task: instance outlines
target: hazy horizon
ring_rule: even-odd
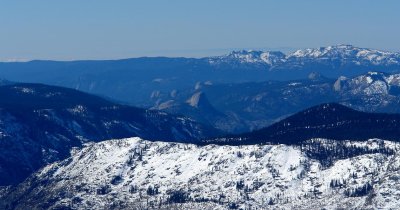
[[[149,57],[164,57],[175,58],[179,57],[186,58],[200,58],[225,55],[233,51],[247,50],[272,51],[279,51],[288,54],[298,50],[312,48],[329,47],[327,46],[319,46],[317,47],[293,48],[289,47],[275,48],[266,48],[268,47],[260,48],[250,48],[252,47],[244,48],[217,49],[190,50],[179,50],[161,51],[155,54],[151,53],[146,54],[145,51],[143,55],[136,56],[118,57],[113,57],[87,58],[58,59],[38,58],[29,59],[25,58],[12,58],[0,60],[0,62],[26,62],[38,60],[47,61],[45,60],[52,61],[83,61],[87,60],[89,61],[94,60],[92,61],[101,60],[119,60],[136,58]],[[380,50],[390,52],[400,52],[399,50],[388,49],[370,48],[371,49]],[[367,47],[353,45],[354,47],[367,48]],[[341,44],[334,44],[328,46],[335,46]]]
[[[62,2],[45,0],[40,3],[34,1],[21,3],[14,1],[4,2],[0,8],[0,21],[2,28],[0,61],[19,60],[95,60],[161,56],[170,57],[200,57],[221,55],[233,50],[244,49],[292,51],[296,49],[313,48],[341,44],[350,44],[360,47],[400,52],[400,29],[395,26],[400,17],[399,8],[400,2],[393,0],[383,2],[356,0],[351,1],[341,0],[329,2],[315,0],[305,1],[284,0],[280,1],[230,1],[226,0],[193,2],[180,0],[168,1],[151,1],[141,2],[124,0],[116,2],[101,0],[95,2],[74,0]]]

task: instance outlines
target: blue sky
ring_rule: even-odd
[[[17,59],[51,59],[62,60],[85,59],[110,59],[145,56],[178,56],[195,57],[222,54],[234,49],[280,49],[288,51],[298,48],[317,47],[338,44],[351,44],[362,47],[368,47],[396,51],[400,51],[400,1],[396,0],[375,1],[363,0],[252,0],[245,1],[241,0],[145,0],[141,1],[129,0],[69,0],[65,1],[49,0],[32,1],[12,0],[0,0],[0,60]]]

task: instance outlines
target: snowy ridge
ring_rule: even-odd
[[[302,64],[297,62],[310,60],[326,62],[324,61],[340,60],[344,63],[351,63],[357,65],[396,65],[400,64],[400,53],[396,53],[365,48],[361,48],[350,45],[339,45],[317,48],[310,48],[298,50],[288,54],[277,51],[265,51],[267,52],[260,51],[248,50],[234,51],[226,55],[213,57],[209,58],[209,64],[217,64],[229,62],[234,63],[236,62],[244,64],[243,63],[263,64],[274,67],[275,66],[293,64],[295,65]]]
[[[373,150],[378,148],[392,153],[379,153],[361,154],[356,156],[338,160],[329,166],[323,166],[318,160],[310,158],[306,153],[307,147],[275,145],[223,146],[210,145],[202,147],[190,144],[145,141],[138,138],[131,138],[90,144],[81,150],[75,150],[70,159],[47,166],[14,190],[14,194],[1,200],[18,199],[17,209],[27,205],[40,208],[67,206],[73,208],[93,209],[116,208],[130,208],[137,209],[147,207],[153,208],[198,209],[259,208],[308,209],[326,208],[330,209],[343,208],[347,209],[352,208],[364,209],[373,208],[394,208],[400,205],[398,190],[400,186],[397,181],[400,176],[400,164],[399,145],[392,142],[377,139],[361,142],[345,142],[341,145],[349,148],[356,147]],[[336,141],[315,139],[308,143],[318,143],[324,147],[334,148]],[[47,183],[41,185],[36,183]]]
[[[346,90],[354,94],[367,95],[377,95],[379,94],[383,96],[388,95],[391,88],[396,88],[400,87],[400,74],[387,74],[379,72],[367,72],[369,73],[352,78],[339,77],[335,84],[335,89],[337,90],[341,89],[342,90]]]
[[[399,62],[400,54],[365,48],[361,48],[350,45],[338,45],[334,46],[331,46],[314,49],[310,48],[302,50],[298,50],[288,55],[288,58],[298,58],[329,59],[336,58],[351,59],[358,60],[358,62],[363,61],[368,61],[375,65],[380,65],[384,63],[389,64],[398,64]]]
[[[259,64],[267,64],[271,66],[277,64],[282,63],[286,61],[286,56],[284,53],[277,51],[266,51],[268,52],[249,50],[242,50],[240,51],[233,51],[230,53],[226,55],[213,57],[208,58],[209,63],[212,64],[217,64],[225,62],[237,62],[242,64],[246,63]]]

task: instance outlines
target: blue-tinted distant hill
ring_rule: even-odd
[[[209,141],[208,143],[212,143],[234,145],[264,144],[268,143],[277,144],[300,145],[307,140],[319,138],[338,140],[348,140],[361,141],[376,138],[400,142],[400,114],[370,113],[357,111],[342,105],[334,103],[328,103],[312,107],[302,111],[260,130],[219,139]]]

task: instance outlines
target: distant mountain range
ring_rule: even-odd
[[[290,69],[298,69],[306,67],[309,65],[316,67],[331,66],[332,69],[343,70],[347,69],[352,72],[352,67],[371,66],[381,67],[386,66],[386,67],[395,66],[400,64],[400,53],[394,53],[372,49],[355,47],[351,45],[338,45],[332,46],[311,49],[313,48],[298,50],[292,53],[287,54],[277,51],[269,51],[269,52],[246,50],[238,51],[234,51],[227,55],[214,57],[208,59],[211,64],[216,65],[220,65],[227,64],[233,66],[248,65],[250,64],[264,66],[268,66],[269,70]]]
[[[356,47],[349,45],[338,45],[323,48],[299,50],[289,54],[280,52],[244,51],[235,51],[226,55],[220,56],[200,58],[169,58],[161,57],[147,58],[149,57],[118,60],[92,61],[71,61],[65,62],[47,61],[14,62],[0,63],[0,78],[21,82],[42,83],[67,87],[105,96],[112,99],[143,107],[153,106],[150,99],[158,96],[173,94],[182,90],[194,89],[200,83],[218,84],[223,83],[259,82],[273,80],[294,80],[307,78],[310,73],[316,72],[329,78],[336,78],[340,76],[352,77],[371,71],[376,71],[390,73],[396,73],[400,71],[400,53],[395,53]]]
[[[322,103],[337,102],[362,111],[400,113],[400,54],[346,45],[337,45],[321,48],[298,50],[292,53],[253,51],[235,51],[222,56],[199,58],[169,58],[161,57],[98,61],[70,61],[66,62],[48,61],[12,62],[0,63],[0,77],[11,81],[41,83],[67,87],[102,96],[119,103],[128,104],[148,109],[159,110],[170,113],[188,116],[197,121],[227,132],[240,133],[262,128],[303,109]]]
[[[74,147],[82,147],[84,143],[95,142],[115,138],[122,138],[136,136],[154,140],[186,142],[198,142],[202,139],[220,134],[220,132],[210,127],[198,123],[185,117],[171,115],[164,112],[147,110],[118,104],[106,100],[102,98],[71,89],[37,84],[12,84],[10,85],[0,86],[0,132],[0,186],[14,184],[20,182],[36,170],[49,163],[66,158],[70,155],[70,150]]]

